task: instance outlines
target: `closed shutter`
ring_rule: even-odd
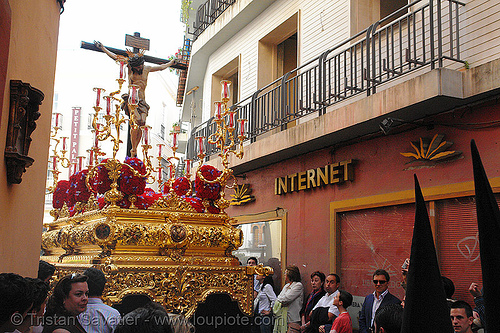
[[[401,266],[406,258],[410,257],[415,211],[414,204],[407,204],[403,205],[392,206],[340,213],[339,215],[341,236],[340,255],[340,270],[341,282],[341,288],[345,289],[355,296],[366,296],[374,291],[372,275],[375,270],[381,268],[389,272],[391,278],[389,288],[391,293],[402,299],[404,295],[404,289],[400,286],[401,278]]]
[[[436,201],[436,214],[438,226],[438,252],[441,270],[441,274],[449,278],[454,282],[455,288],[453,299],[465,300],[474,307],[473,299],[468,290],[471,283],[476,281],[482,288],[482,280],[480,254],[476,213],[475,197],[464,197],[460,198]],[[497,195],[497,202],[500,200]]]

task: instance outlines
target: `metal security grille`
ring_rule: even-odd
[[[479,255],[479,246],[475,199],[474,197],[459,198],[436,201],[436,214],[438,226],[438,252],[440,264],[441,274],[449,278],[454,282],[455,288],[453,299],[458,299],[466,301],[473,306],[474,302],[472,297],[468,291],[471,282],[476,282],[482,287],[481,263]]]
[[[340,266],[341,288],[348,290],[352,294],[358,296],[366,296],[374,291],[372,275],[375,270],[380,268],[385,269],[391,276],[389,287],[390,292],[401,299],[404,295],[404,289],[400,286],[401,278],[401,266],[405,259],[410,257],[415,211],[414,204],[376,208],[342,213],[338,216],[340,223]]]

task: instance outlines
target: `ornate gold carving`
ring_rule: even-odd
[[[250,184],[243,184],[241,185],[235,185],[234,190],[235,194],[229,195],[232,197],[231,201],[231,205],[243,205],[247,203],[255,201],[255,197],[250,193],[252,193],[252,189],[250,188]]]
[[[242,231],[231,224],[232,219],[226,214],[204,214],[195,212],[193,208],[173,193],[148,210],[126,209],[115,207],[82,212],[72,217],[60,217],[55,221],[45,225],[49,230],[42,235],[42,246],[46,253],[42,259],[54,263],[58,268],[57,278],[76,271],[82,271],[88,267],[95,266],[103,270],[107,277],[108,281],[103,300],[109,304],[121,303],[127,295],[141,294],[163,304],[169,311],[190,316],[194,313],[199,302],[203,302],[211,293],[228,293],[239,305],[242,311],[248,314],[252,313],[253,295],[253,273],[238,265],[238,260],[231,252],[242,244]],[[87,204],[86,208],[97,204],[93,196]],[[65,207],[58,214],[64,211]]]
[[[443,140],[445,136],[442,134],[436,134],[432,139],[428,138],[420,138],[418,142],[410,142],[411,147],[415,150],[415,153],[409,152],[399,154],[413,159],[407,163],[413,163],[418,162],[422,166],[431,166],[444,160],[448,160],[459,157],[463,153],[459,151],[450,150],[446,150],[453,145],[453,142]]]
[[[252,276],[248,271],[248,267],[210,267],[181,265],[173,266],[155,267],[150,269],[142,267],[122,267],[114,264],[112,260],[108,260],[103,264],[95,265],[105,273],[107,281],[103,296],[104,301],[110,305],[122,302],[125,297],[139,294],[147,296],[153,300],[164,305],[169,312],[181,313],[187,317],[192,316],[196,310],[197,304],[206,300],[207,296],[213,293],[227,293],[238,302],[241,311],[251,315],[253,302],[252,290],[253,280]],[[73,266],[60,264],[54,278],[55,282],[67,274],[80,273],[90,265]],[[272,271],[270,267],[264,268],[258,265],[258,269]]]
[[[194,208],[188,203],[183,200],[174,193],[170,192],[168,195],[163,197],[158,200],[152,205],[150,209],[167,209],[185,211],[192,212],[196,212]]]

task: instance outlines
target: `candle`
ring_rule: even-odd
[[[170,176],[169,174],[170,179],[173,179],[174,177],[174,166],[172,163],[170,166]]]
[[[222,107],[223,103],[219,101],[215,101],[217,102],[214,102],[215,108],[215,116],[217,120],[220,120],[222,116]]]
[[[112,96],[105,96],[104,98],[106,101],[106,115],[110,116],[109,115],[111,114],[111,110],[113,101],[111,97]]]
[[[58,127],[59,125],[59,119],[60,113],[56,113],[55,116],[55,127]]]
[[[162,169],[160,165],[158,172],[158,183],[160,184],[162,181]]]
[[[82,156],[79,156],[77,157],[78,161],[78,172],[80,172],[82,170],[83,166],[83,159],[86,157]]]
[[[191,161],[190,159],[186,159],[185,161],[186,169],[186,175],[190,175],[191,167]]]
[[[67,145],[66,147],[68,137],[62,137],[63,141],[62,150],[65,151],[66,151],[66,149]]]
[[[201,136],[196,138],[198,141],[199,150],[199,154],[203,154],[203,142],[204,138],[205,137]]]
[[[89,167],[93,166],[94,158],[94,152],[91,148],[89,151]]]
[[[97,124],[96,126],[96,130],[92,131],[94,132],[94,147],[98,147],[99,141],[98,137],[99,131],[99,125],[101,124]]]
[[[149,145],[149,128],[151,128],[147,125],[143,126],[141,128],[143,132],[143,141],[144,145]]]
[[[173,134],[172,132],[173,138],[173,148],[177,147],[177,137],[178,133],[174,132]]]
[[[232,129],[233,127],[234,129],[235,121],[234,116],[235,118],[235,112],[232,111],[230,112],[229,113],[228,127]]]
[[[221,97],[223,101],[226,100],[226,101],[229,100],[230,96],[230,92],[229,87],[231,83],[232,82],[225,80],[223,80],[220,82],[222,86],[221,95]]]
[[[134,105],[138,105],[138,98],[139,86],[135,85],[130,85],[129,88],[129,104]]]
[[[101,92],[106,90],[102,89],[104,88],[95,88],[92,90],[96,91],[97,94],[96,99],[96,105],[94,106],[98,107],[100,106]]]
[[[162,157],[162,148],[163,144],[158,144],[158,156],[160,160]]]
[[[246,119],[239,119],[240,123],[240,136],[243,137],[245,136],[245,125]]]
[[[124,77],[124,67],[125,63],[122,59],[119,63],[120,63],[120,77],[118,78],[123,79]]]
[[[57,156],[52,156],[53,168],[54,172],[57,168]]]

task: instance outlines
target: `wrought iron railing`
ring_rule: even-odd
[[[209,0],[204,3],[198,7],[195,21],[193,25],[194,29],[193,35],[195,41],[201,33],[206,29],[228,8],[237,1],[235,0]]]
[[[378,86],[417,70],[428,70],[444,66],[446,61],[466,63],[460,57],[460,29],[459,10],[465,4],[454,0],[430,0],[419,8],[415,6],[423,1],[417,0],[391,14],[350,38],[327,50],[316,58],[291,71],[232,106],[238,118],[248,119],[247,137],[253,143],[260,134],[279,128],[285,131],[287,124],[311,113],[325,114],[328,106],[363,93],[368,96],[376,92]],[[208,137],[216,128],[211,119],[194,129],[188,142],[187,158],[196,159],[198,147],[194,145],[196,136]],[[207,144],[204,151],[207,156],[217,153],[212,145]],[[381,22],[390,22],[381,27]]]

